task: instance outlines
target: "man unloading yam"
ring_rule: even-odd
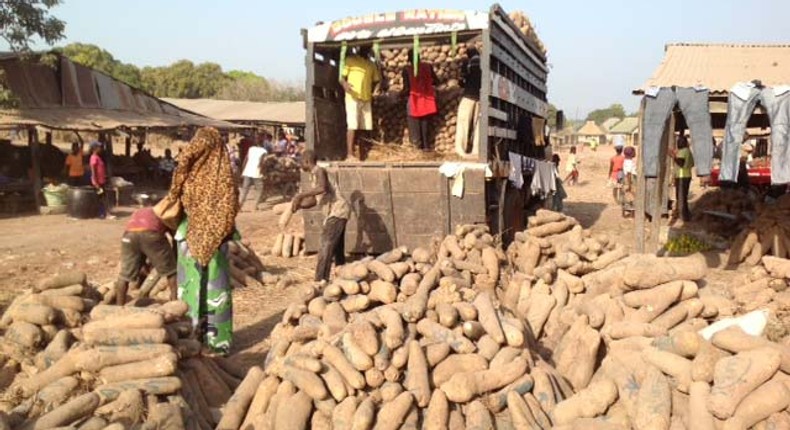
[[[317,159],[314,151],[308,150],[302,154],[302,169],[311,174],[311,189],[305,191],[296,195],[292,201],[291,211],[295,212],[301,209],[308,209],[317,205],[321,207],[325,218],[322,227],[315,278],[317,282],[329,280],[333,260],[336,265],[341,265],[345,263],[344,241],[346,224],[350,214],[350,207],[347,201],[339,195],[337,186],[330,178],[325,169],[317,165]]]
[[[116,304],[124,306],[129,284],[135,289],[141,285],[143,269],[147,267],[146,259],[160,275],[167,278],[168,286],[171,300],[175,300],[177,296],[176,274],[177,270],[175,254],[171,245],[166,236],[168,229],[161,220],[154,212],[152,207],[145,207],[134,212],[127,224],[121,242],[121,268],[119,277],[116,283]]]

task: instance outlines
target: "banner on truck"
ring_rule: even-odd
[[[435,34],[471,30],[481,30],[488,27],[488,14],[483,12],[436,9],[416,9],[387,13],[380,13],[348,18],[318,25],[308,30],[308,42],[327,42],[348,41]]]

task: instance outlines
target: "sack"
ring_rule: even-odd
[[[169,229],[176,230],[182,219],[183,215],[183,209],[180,200],[171,198],[168,194],[152,208],[154,212]]]

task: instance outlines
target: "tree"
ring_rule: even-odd
[[[0,35],[8,44],[11,50],[15,52],[29,52],[31,44],[36,37],[41,38],[46,44],[51,45],[64,37],[65,23],[49,14],[49,10],[60,3],[60,0],[5,0],[0,3]]]
[[[62,54],[77,63],[100,71],[137,88],[141,87],[142,83],[139,69],[134,65],[124,63],[114,58],[112,54],[105,50],[95,45],[78,43],[72,43],[61,49]]]
[[[612,104],[607,108],[601,109],[597,109],[590,112],[587,117],[587,121],[593,121],[597,124],[601,124],[608,119],[613,117],[620,118],[620,119],[625,118],[626,115],[624,107],[620,104]]]
[[[219,99],[265,102],[275,102],[300,101],[304,100],[304,91],[302,88],[268,80],[251,72],[233,70],[227,73],[230,79],[219,92],[215,97]]]
[[[553,129],[555,129],[557,124],[556,123],[556,117],[558,110],[553,104],[549,103],[547,111],[547,122],[549,126]]]
[[[143,88],[159,97],[188,98],[210,98],[215,96],[230,79],[222,70],[221,66],[215,63],[203,63],[196,66],[190,60],[181,60],[165,67],[145,67],[140,71]]]

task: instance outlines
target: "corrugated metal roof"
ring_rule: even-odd
[[[276,124],[301,125],[305,124],[306,107],[304,102],[291,102],[273,103],[204,99],[187,99],[165,98],[164,100],[182,108],[213,118],[226,121],[238,121],[261,122]]]
[[[18,99],[19,109],[0,109],[0,126],[39,125],[56,129],[85,130],[109,130],[121,127],[156,127],[209,126],[225,129],[231,129],[243,127],[229,122],[213,119],[190,112],[163,101],[100,72],[73,62],[63,55],[58,57],[56,66],[51,67],[33,59],[25,61],[15,54],[1,54],[0,67],[4,72],[8,88]]]
[[[639,117],[626,117],[610,129],[610,133],[615,134],[630,134],[634,132],[638,128],[639,124]]]
[[[587,121],[576,133],[577,135],[590,136],[598,136],[607,134],[593,121]]]
[[[616,117],[611,117],[613,118],[609,118],[602,123],[601,126],[604,130],[610,130],[613,126],[621,121],[621,119]]]
[[[790,85],[790,45],[686,44],[668,44],[665,49],[665,57],[651,77],[642,87],[633,92],[640,93],[650,87],[685,87],[704,86],[712,92],[728,92],[736,83],[747,82],[757,79],[767,86]]]

